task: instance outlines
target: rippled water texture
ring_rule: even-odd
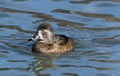
[[[0,0],[0,75],[5,76],[119,76],[120,74],[120,0]],[[41,22],[49,22],[52,26],[54,28],[55,32],[60,34],[64,34],[74,39],[76,44],[76,48],[75,51],[59,55],[53,55],[35,54],[31,52],[31,46],[34,42],[28,42],[27,39],[29,39],[34,34],[37,27]]]

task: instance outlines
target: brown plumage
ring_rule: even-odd
[[[42,23],[44,24],[41,24],[38,28],[36,33],[33,38],[29,39],[29,41],[32,41],[37,39],[38,41],[33,45],[32,50],[34,52],[38,53],[53,54],[66,52],[74,50],[75,46],[74,41],[73,39],[68,37],[64,35],[60,35],[54,34],[53,30],[50,24],[46,23]]]

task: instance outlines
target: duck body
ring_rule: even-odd
[[[35,43],[34,44],[32,48],[32,51],[36,53],[40,53],[51,54],[61,53],[68,52],[74,50],[75,46],[74,40],[71,38],[64,35],[60,35],[56,34],[53,33],[53,30],[50,24],[46,23],[44,23],[40,25],[38,29],[36,34],[35,34],[33,38],[29,39],[29,41],[33,41],[37,39],[39,40]]]

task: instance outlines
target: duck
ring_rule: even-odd
[[[52,24],[46,23],[42,23],[41,25],[40,23],[40,27],[39,25],[35,34],[32,38],[28,39],[28,41],[37,41],[33,44],[32,48],[32,52],[38,53],[51,54],[57,54],[71,51],[75,49],[75,43],[73,39],[73,38],[60,34],[55,34],[53,29],[51,25]]]

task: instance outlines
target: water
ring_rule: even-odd
[[[120,19],[120,1],[118,0],[0,0],[0,75],[5,76],[60,76],[119,76],[120,74]],[[37,27],[41,22],[49,22],[52,26],[54,28],[55,32],[60,34],[64,34],[74,39],[76,44],[76,47],[75,51],[59,55],[52,55],[36,54],[32,53],[30,49],[32,42],[28,42],[27,39],[29,39],[34,34]]]

